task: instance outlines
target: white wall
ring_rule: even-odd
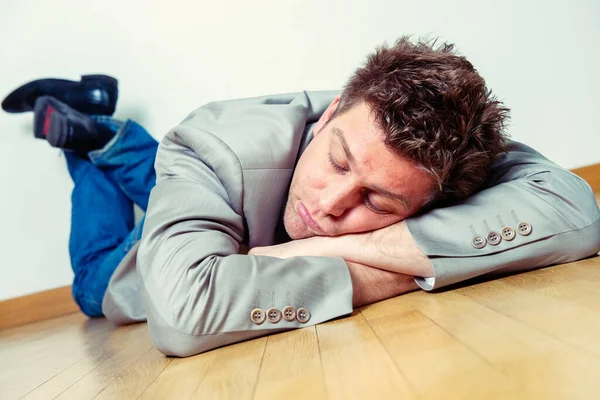
[[[312,89],[339,88],[373,46],[405,34],[430,34],[455,43],[466,54],[501,99],[512,108],[512,138],[528,143],[567,168],[600,162],[600,128],[597,120],[600,89],[600,3],[594,0],[534,1],[400,0],[340,1],[314,0],[194,1],[93,1],[2,1],[0,16],[0,97],[22,83],[40,77],[62,77],[76,80],[81,73],[108,73],[120,79],[120,96],[116,117],[137,119],[159,139],[195,107],[212,100]],[[1,228],[0,233],[0,300],[69,284],[72,278],[67,250],[70,218],[70,191],[72,187],[61,152],[32,137],[32,113],[13,115],[0,113]]]

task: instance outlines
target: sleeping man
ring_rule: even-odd
[[[343,91],[305,92],[210,103],[192,112],[158,144],[138,123],[111,119],[116,99],[116,80],[103,76],[86,76],[79,82],[48,80],[42,91],[37,80],[14,91],[2,105],[9,111],[35,111],[35,136],[63,149],[73,182],[70,252],[74,273],[73,296],[85,315],[105,317],[120,324],[147,320],[152,343],[166,355],[188,356],[236,342],[319,323],[350,314],[354,308],[419,289],[434,290],[478,276],[514,273],[591,256],[600,251],[600,213],[588,184],[525,145],[506,139],[505,126],[508,110],[492,94],[470,62],[455,53],[452,46],[400,38],[394,46],[380,46],[352,76]],[[145,217],[135,225],[132,206],[135,202],[145,211]]]

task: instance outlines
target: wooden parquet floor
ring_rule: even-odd
[[[116,328],[104,319],[88,319],[80,313],[0,331],[0,399],[13,399],[370,399],[597,399],[600,395],[600,256],[589,259],[462,287],[439,293],[415,292],[356,310],[352,316],[315,326],[237,344],[185,359],[165,357],[152,347],[145,323]]]

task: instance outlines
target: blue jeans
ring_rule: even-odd
[[[126,254],[139,240],[142,233],[143,219],[135,226],[133,206],[134,202],[145,212],[147,208],[150,191],[156,183],[154,164],[158,143],[143,127],[130,120],[123,122],[104,116],[93,116],[95,121],[116,133],[113,139],[102,148],[88,153],[88,159],[78,156],[72,152],[64,151],[69,172],[73,180],[71,231],[69,249],[72,267],[75,275],[72,290],[73,297],[83,313],[91,317],[102,316],[102,303],[111,275]]]

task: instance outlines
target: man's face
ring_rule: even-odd
[[[337,106],[337,98],[314,127],[315,136],[300,158],[294,172],[284,214],[284,222],[287,233],[293,240],[316,236],[335,236],[345,234],[371,231],[391,225],[416,213],[424,203],[432,186],[432,179],[415,164],[388,149],[383,142],[383,133],[375,124],[367,104],[360,104],[330,120],[331,115]]]

